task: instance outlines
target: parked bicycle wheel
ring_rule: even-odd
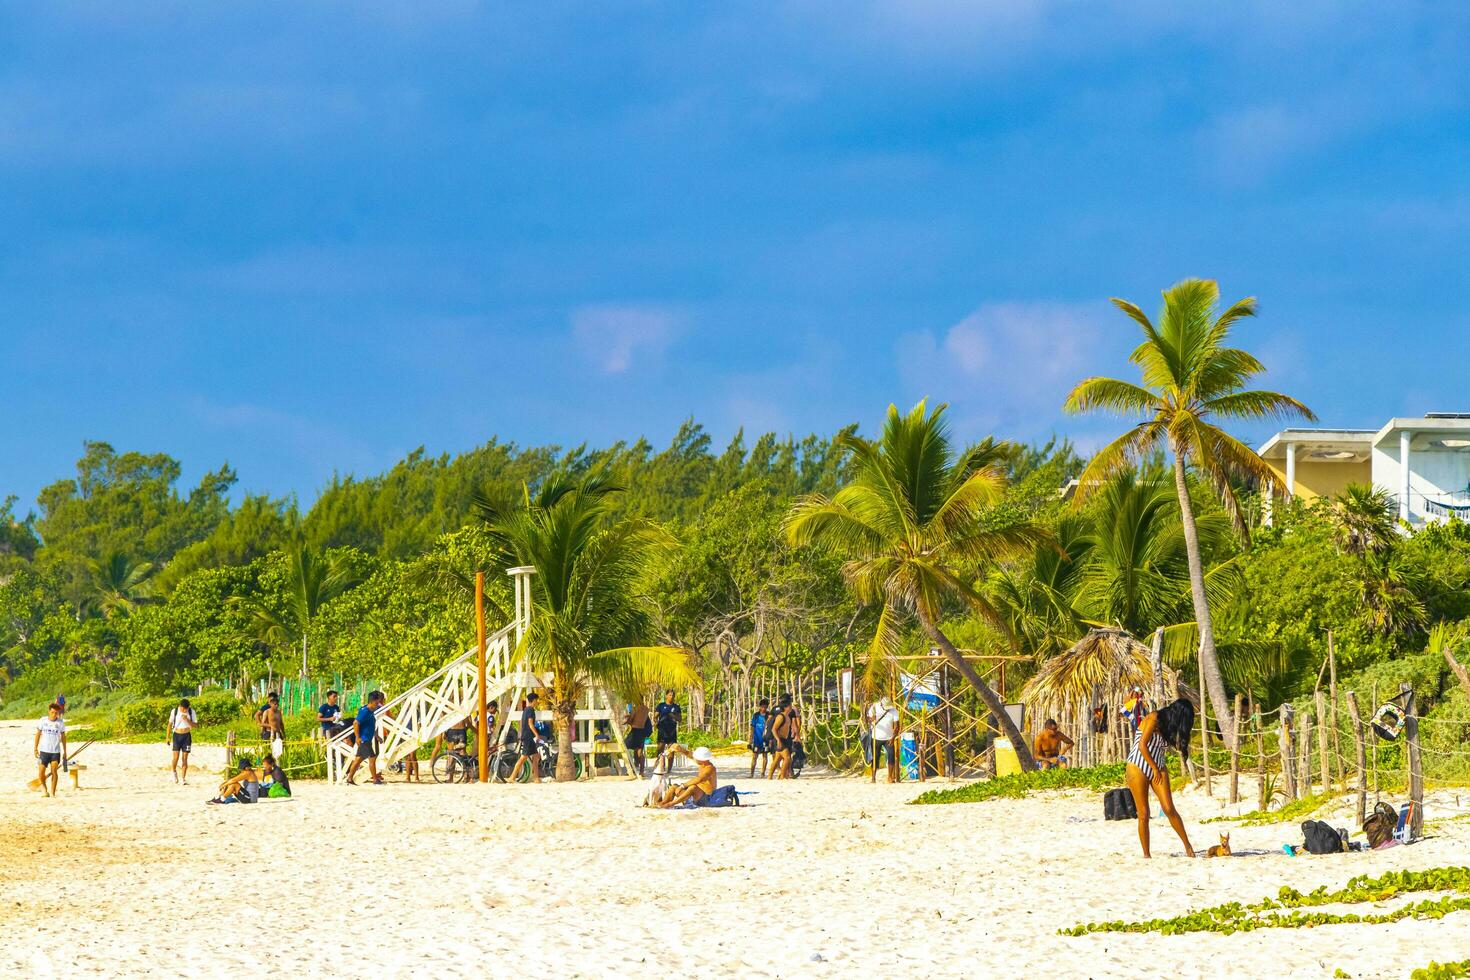
[[[494,778],[499,782],[507,782],[515,768],[516,758],[516,753],[502,751],[494,756]]]
[[[439,783],[453,783],[463,781],[465,776],[466,768],[463,761],[458,755],[451,753],[445,753],[435,758],[431,767],[431,773],[435,781]]]

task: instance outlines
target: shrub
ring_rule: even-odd
[[[123,706],[118,715],[119,731],[126,734],[144,734],[155,731],[162,733],[167,725],[170,714],[180,699],[176,698],[146,698]],[[244,705],[231,693],[223,691],[210,691],[189,699],[200,726],[232,722],[242,717]]]
[[[157,698],[150,698],[133,702],[123,707],[118,716],[118,724],[121,731],[130,734],[140,734],[152,731],[162,732],[167,724],[168,712],[171,706],[166,700]]]

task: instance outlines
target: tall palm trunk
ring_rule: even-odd
[[[576,773],[573,745],[576,709],[579,693],[573,685],[565,683],[561,678],[554,678],[553,689],[553,704],[554,724],[558,749],[555,777],[557,782],[575,781]]]
[[[1231,706],[1227,698],[1216,652],[1211,615],[1206,594],[1197,527],[1187,484],[1185,465],[1177,444],[1171,440],[1174,474],[1187,553],[1192,598],[1199,635],[1199,657],[1201,673],[1208,691],[1200,694],[1208,695],[1227,745],[1233,748],[1235,740],[1235,723]]]
[[[1023,771],[1032,771],[1038,768],[1024,737],[1007,712],[1000,697],[986,682],[934,622],[920,611],[919,618],[925,632],[951,663],[977,692],[998,722],[1004,734],[1012,743]]]

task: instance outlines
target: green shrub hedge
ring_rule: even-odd
[[[164,698],[149,698],[125,705],[118,714],[119,730],[129,734],[143,734],[153,731],[164,732],[170,713],[180,699]],[[210,725],[226,723],[241,718],[244,713],[244,705],[231,692],[207,692],[189,699],[200,725]]]

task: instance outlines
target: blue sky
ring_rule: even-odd
[[[1262,313],[1238,338],[1272,368],[1267,383],[1303,397],[1329,425],[1373,425],[1394,414],[1470,409],[1470,234],[1470,7],[1461,4],[1080,2],[1074,1],[478,5],[434,4],[8,4],[0,9],[0,348],[8,389],[0,438],[0,490],[31,500],[40,486],[69,472],[85,438],[179,456],[190,476],[229,460],[247,489],[312,497],[334,472],[375,473],[421,443],[432,452],[464,450],[494,435],[525,443],[603,443],[644,434],[661,443],[691,414],[723,440],[736,430],[829,431],[853,420],[871,428],[890,401],[948,400],[960,433],[1040,439],[1055,431],[1092,446],[1118,423],[1061,416],[1059,401],[1080,376],[1125,373],[1134,327],[1105,303],[1114,294],[1155,307],[1159,290],[1186,275],[1217,278],[1227,296],[1258,295]]]

